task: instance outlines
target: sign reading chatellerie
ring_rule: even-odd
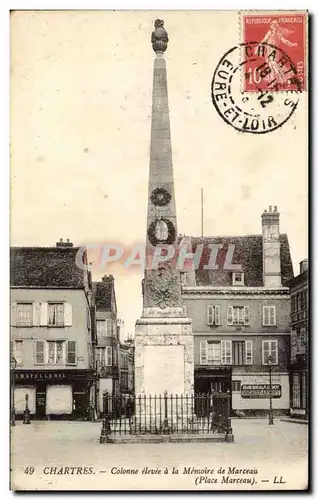
[[[15,379],[18,380],[59,380],[66,379],[66,373],[62,372],[50,372],[41,371],[37,372],[16,372],[15,375]]]
[[[252,385],[241,385],[241,398],[258,399],[263,399],[270,398],[270,392],[272,398],[281,398],[281,385],[277,384],[272,384],[271,389],[269,384],[256,384]]]

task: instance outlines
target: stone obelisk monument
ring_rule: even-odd
[[[135,348],[135,386],[136,394],[162,394],[166,391],[170,394],[193,394],[194,374],[192,320],[187,318],[182,305],[180,271],[177,264],[177,254],[178,240],[171,143],[166,66],[164,55],[168,42],[168,36],[162,20],[156,20],[151,39],[153,49],[156,54],[154,62],[152,103],[151,137],[146,240],[146,263],[143,284],[143,310],[141,318],[136,321]]]

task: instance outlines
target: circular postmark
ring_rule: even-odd
[[[262,134],[274,131],[283,125],[294,113],[298,105],[301,83],[297,77],[297,70],[289,56],[281,48],[265,43],[251,42],[241,44],[232,48],[222,56],[216,68],[212,79],[211,90],[212,101],[217,111],[224,121],[237,130],[243,132],[257,134]],[[245,91],[245,82],[248,78],[253,82],[252,90]]]

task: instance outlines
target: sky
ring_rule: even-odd
[[[212,76],[218,62],[226,51],[243,41],[238,12],[74,11],[14,11],[11,18],[11,244],[23,246],[52,246],[61,238],[69,238],[75,246],[95,244],[98,248],[107,242],[123,245],[127,254],[134,245],[145,243],[151,114],[151,92],[154,55],[150,41],[154,19],[163,18],[170,37],[166,54],[171,132],[178,224],[178,233],[196,236],[201,232],[200,205],[201,188],[204,187],[204,232],[205,236],[256,234],[261,232],[261,214],[270,204],[279,206],[281,231],[288,234],[295,274],[301,260],[307,256],[307,94],[301,95],[297,111],[282,128],[264,135],[240,133],[223,121],[212,104],[210,93]],[[109,273],[114,273],[119,317],[124,320],[123,337],[134,332],[134,323],[141,314],[141,272],[138,267],[127,269],[120,265],[108,269],[97,264],[97,254],[95,250],[90,256],[94,281]]]

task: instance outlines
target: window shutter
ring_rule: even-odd
[[[107,320],[106,318],[106,336],[111,337],[112,335],[112,320],[108,318]]]
[[[267,307],[265,306],[263,306],[263,326],[267,326]]]
[[[33,305],[33,326],[39,326],[40,314],[40,304],[38,302],[34,302]]]
[[[244,323],[245,325],[249,325],[250,324],[249,307],[250,306],[244,306]]]
[[[262,344],[262,359],[263,365],[266,365],[268,363],[269,351],[269,341],[263,341]]]
[[[200,341],[200,364],[203,365],[207,364],[207,342],[203,340],[204,341]]]
[[[12,326],[16,326],[16,316],[17,304],[16,302],[12,302],[11,313],[11,324]]]
[[[226,346],[225,342],[227,341],[223,340],[221,342],[221,362],[222,364],[226,364]]]
[[[252,340],[248,340],[246,341],[245,342],[245,355],[246,359],[245,362],[248,366],[249,365],[253,364],[253,359],[252,344]]]
[[[70,364],[75,365],[76,363],[76,341],[67,341],[67,364]]]
[[[218,305],[217,304],[214,308],[214,319],[215,325],[219,326],[221,324],[220,311],[220,306]]]
[[[48,304],[45,302],[44,302],[40,304],[40,326],[47,326],[48,324]]]
[[[227,313],[227,321],[228,325],[233,325],[233,306],[228,306]]]
[[[112,348],[111,346],[107,346],[106,349],[106,366],[112,366]]]
[[[45,364],[45,345],[44,341],[40,340],[41,341],[35,341],[35,364]]]
[[[64,326],[72,326],[72,305],[69,303],[65,303],[64,306]]]
[[[221,343],[221,363],[224,364],[228,364],[226,365],[232,364],[232,341],[230,340],[222,340]]]
[[[209,305],[207,307],[207,325],[213,325],[214,319],[214,310],[213,306]]]
[[[277,342],[276,340],[272,340],[271,342],[270,340],[270,353],[273,359],[273,364],[277,364],[278,362],[278,347]]]
[[[276,325],[276,306],[272,306],[271,309],[271,322],[270,324],[274,326]]]

